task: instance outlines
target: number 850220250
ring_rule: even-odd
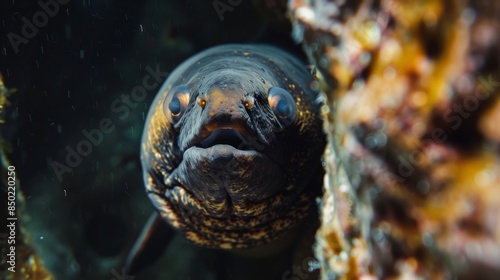
[[[15,204],[16,192],[15,187],[16,183],[15,178],[15,167],[13,166],[9,166],[8,168],[7,181],[8,179],[7,185],[8,183],[8,208],[9,216],[15,216]]]

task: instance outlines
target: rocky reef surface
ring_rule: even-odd
[[[324,108],[325,128],[329,135],[329,146],[326,151],[326,165],[325,192],[321,209],[322,225],[317,234],[316,254],[320,262],[322,279],[484,279],[498,279],[500,275],[500,132],[498,124],[500,120],[500,5],[495,1],[400,1],[392,0],[370,1],[297,1],[288,3],[294,25],[294,38],[299,41],[325,81],[323,85],[328,101]]]

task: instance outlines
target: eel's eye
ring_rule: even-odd
[[[170,123],[175,123],[179,120],[186,109],[189,102],[189,89],[187,85],[179,85],[172,88],[167,95],[164,102],[163,106],[163,110],[165,115],[167,119]]]
[[[274,113],[282,124],[286,126],[290,125],[296,119],[297,109],[294,98],[292,96],[289,92],[281,88],[276,87],[272,87],[269,89],[268,100],[269,104]]]

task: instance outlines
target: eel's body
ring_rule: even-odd
[[[150,109],[143,134],[141,154],[145,186],[149,197],[163,220],[169,224],[189,240],[206,247],[230,249],[255,247],[269,242],[296,226],[315,209],[315,197],[321,193],[321,157],[325,143],[317,100],[318,91],[311,89],[314,79],[306,66],[293,56],[273,47],[261,45],[227,45],[208,49],[187,60],[172,72],[158,93]]]

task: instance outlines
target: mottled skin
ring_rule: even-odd
[[[141,149],[141,157],[146,191],[162,218],[189,240],[201,245],[214,248],[249,248],[267,243],[299,224],[308,214],[315,211],[315,198],[321,191],[320,180],[322,169],[320,159],[325,143],[316,92],[310,88],[313,79],[306,66],[297,59],[276,48],[260,45],[225,45],[204,51],[186,61],[173,71],[160,90],[151,107],[144,130]],[[287,90],[292,96],[297,108],[296,116],[289,125],[280,121],[268,103],[268,91],[272,86]],[[185,84],[189,90],[189,102],[182,114],[174,122],[165,109],[165,99],[172,88]],[[199,144],[215,130],[235,130],[248,141],[246,146],[229,143],[235,141],[216,139],[206,148]]]

